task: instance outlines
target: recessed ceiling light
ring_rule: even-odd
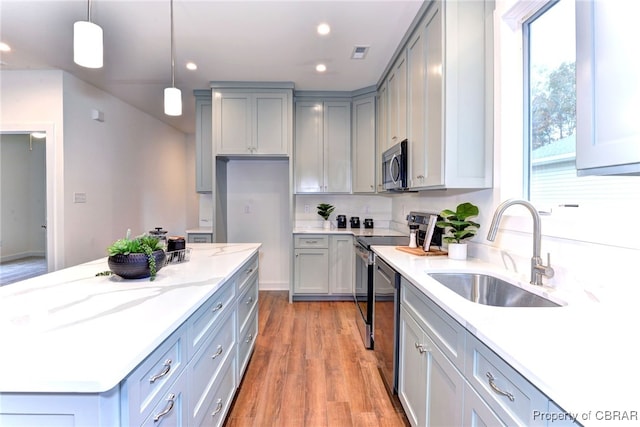
[[[187,69],[192,71],[197,70],[198,66],[193,62],[188,62],[186,65],[186,67]]]
[[[317,65],[316,66],[316,71],[319,72],[325,72],[327,68],[325,64],[319,64]]]
[[[0,51],[3,52],[7,52],[11,51],[11,47],[7,44],[3,42],[0,42]]]
[[[320,35],[326,35],[330,33],[330,26],[326,23],[322,23],[317,26],[317,33]]]

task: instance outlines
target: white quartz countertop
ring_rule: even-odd
[[[370,229],[360,228],[339,228],[333,227],[329,229],[314,227],[295,227],[293,230],[293,234],[348,234],[356,236],[405,236],[408,234],[389,228],[374,228]]]
[[[117,276],[95,276],[100,272],[108,270],[107,257],[0,288],[0,392],[74,392],[91,393],[108,391],[122,380],[179,326],[252,256],[258,251],[260,243],[237,244],[190,244],[191,252],[190,261],[178,264],[169,264],[158,271],[156,279],[124,280]]]
[[[445,256],[418,256],[399,251],[389,246],[372,246],[375,252],[505,360],[565,411],[577,415],[577,421],[584,425],[638,425],[640,417],[640,365],[636,329],[640,323],[640,311],[637,303],[640,292],[630,287],[629,293],[599,300],[586,292],[579,294],[563,293],[554,289],[535,287],[527,283],[528,278],[517,277],[496,266],[476,260],[458,261],[450,260]],[[513,282],[535,293],[543,294],[553,300],[566,303],[563,307],[541,308],[510,308],[486,306],[467,301],[428,276],[427,272],[473,272],[488,273]],[[629,416],[628,420],[607,419],[607,414],[613,417],[613,411]]]

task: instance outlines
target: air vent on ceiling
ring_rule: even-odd
[[[351,57],[353,59],[364,59],[369,49],[369,46],[355,46]]]

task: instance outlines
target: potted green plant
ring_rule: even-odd
[[[149,235],[142,235],[131,239],[131,231],[127,230],[126,237],[118,240],[108,247],[108,264],[111,271],[115,274],[125,279],[137,279],[149,277],[152,282],[155,279],[157,271],[161,269],[164,264],[166,256],[163,245],[160,242],[160,238]]]
[[[324,220],[324,226],[325,230],[330,228],[330,223],[329,218],[331,213],[334,211],[335,207],[330,204],[325,203],[321,203],[317,205],[317,212]]]
[[[468,201],[457,206],[455,211],[446,209],[439,213],[443,220],[436,222],[437,227],[444,229],[445,233],[442,239],[449,243],[448,250],[449,258],[456,259],[466,259],[467,255],[467,245],[464,241],[474,236],[481,225],[468,219],[479,215],[479,208]]]

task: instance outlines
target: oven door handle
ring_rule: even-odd
[[[370,260],[369,251],[363,248],[359,245],[354,245],[355,251],[356,251],[356,255],[362,259],[366,265],[372,265],[372,263]]]

